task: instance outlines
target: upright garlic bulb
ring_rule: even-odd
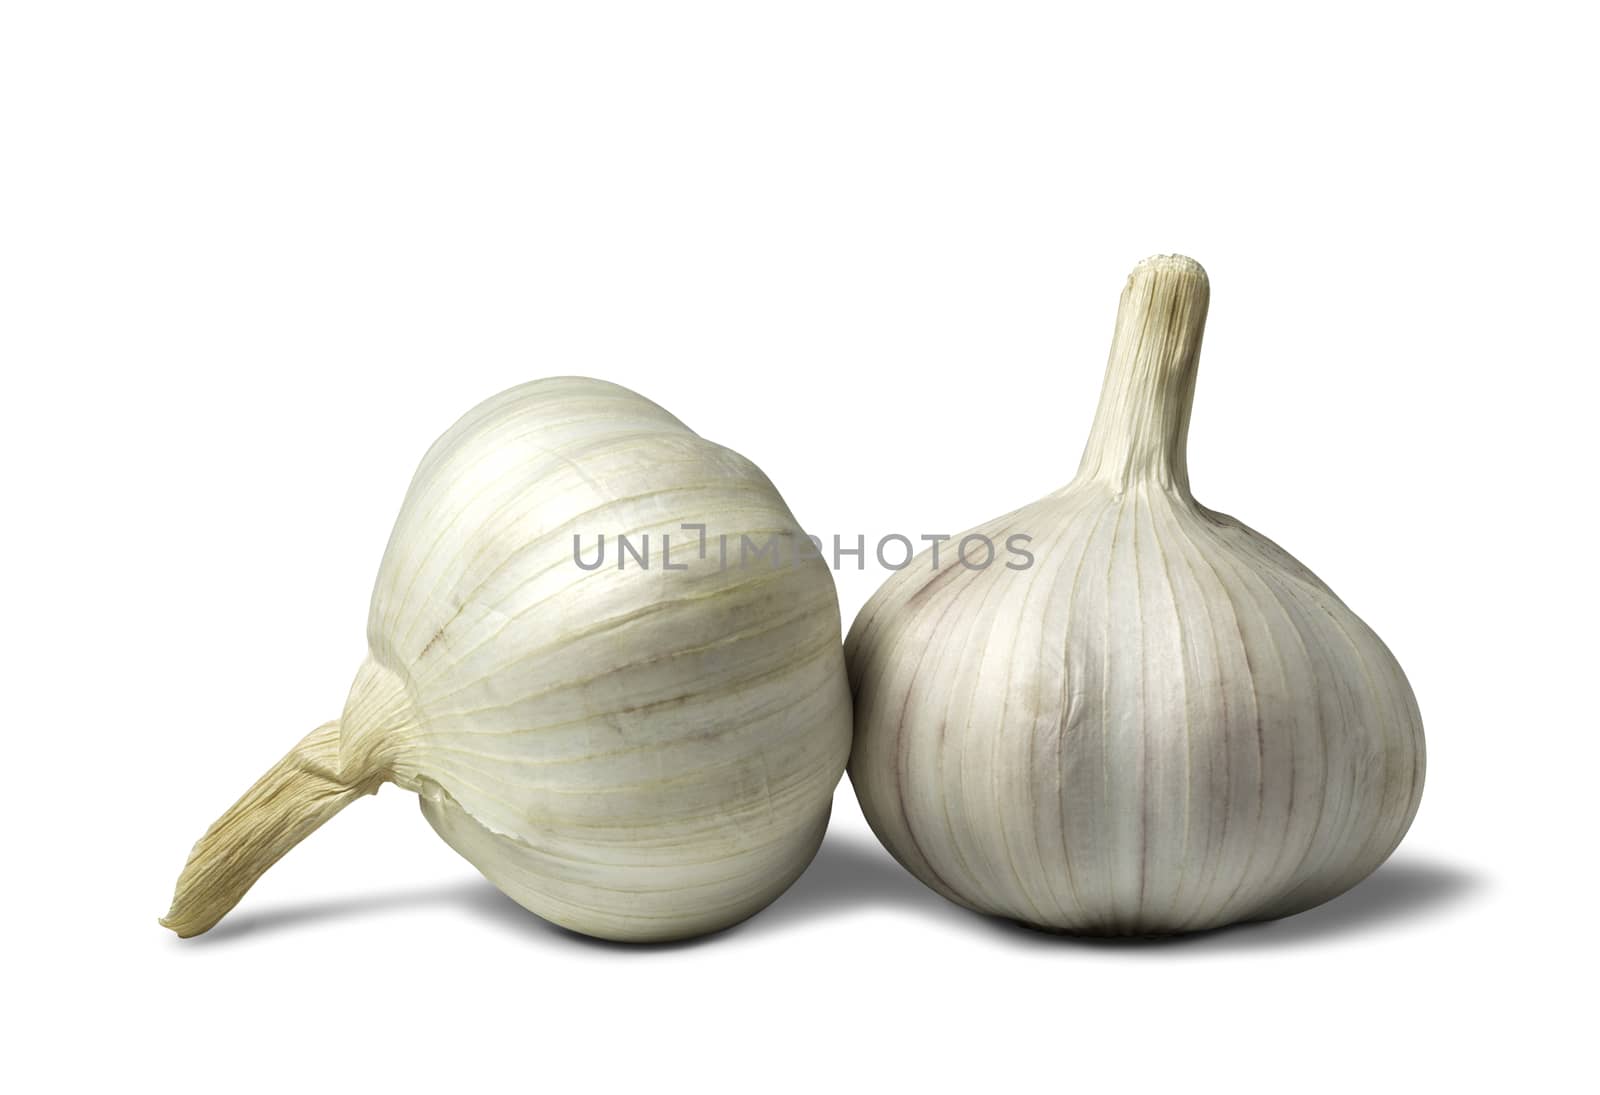
[[[767,477],[742,456],[699,438],[668,412],[630,391],[595,379],[559,378],[522,385],[478,405],[432,446],[414,477],[379,571],[368,622],[369,655],[357,674],[341,718],[312,732],[219,820],[195,847],[164,923],[185,937],[210,929],[276,859],[350,802],[388,780],[420,794],[424,814],[443,838],[513,899],[551,921],[587,934],[618,940],[664,940],[704,933],[735,923],[767,905],[803,871],[820,843],[849,748],[851,717],[833,579],[822,560],[791,549],[804,535]],[[785,565],[733,565],[717,545],[746,534],[763,544],[775,536]],[[595,567],[597,539],[620,535],[633,546]],[[637,549],[648,540],[652,554],[643,566]]]
[[[850,776],[870,825],[895,856],[930,888],[972,909],[1053,930],[1092,934],[1174,934],[1298,912],[1335,896],[1371,873],[1395,849],[1417,810],[1423,782],[1423,738],[1417,707],[1402,670],[1378,637],[1308,570],[1267,538],[1198,504],[1190,494],[1185,445],[1209,290],[1206,274],[1192,259],[1164,255],[1138,265],[1123,292],[1102,398],[1077,478],[1055,494],[971,531],[997,541],[1031,535],[1032,568],[967,569],[947,546],[937,570],[923,556],[890,578],[861,612],[845,645],[857,712]]]

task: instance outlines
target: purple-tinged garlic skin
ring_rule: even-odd
[[[1209,293],[1206,272],[1190,258],[1161,255],[1137,266],[1123,292],[1102,398],[1077,477],[1063,490],[972,530],[999,544],[1016,535],[1030,536],[1031,568],[968,568],[946,550],[936,571],[924,555],[889,579],[858,615],[845,646],[856,712],[850,779],[873,831],[902,864],[932,889],[971,909],[1054,931],[1099,935],[1171,934],[1288,915],[1327,901],[1375,871],[1401,841],[1419,807],[1425,764],[1421,718],[1407,679],[1384,643],[1311,572],[1266,537],[1197,503],[1190,491],[1185,446]]]

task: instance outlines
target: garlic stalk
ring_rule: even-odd
[[[792,549],[805,536],[770,481],[744,457],[699,438],[665,410],[626,389],[593,379],[561,378],[529,383],[488,400],[467,414],[429,450],[411,484],[379,571],[368,622],[369,650],[339,720],[314,730],[233,806],[195,846],[164,924],[186,937],[211,928],[273,862],[350,802],[389,781],[420,794],[423,813],[444,839],[513,899],[556,924],[603,938],[646,941],[688,937],[731,925],[766,906],[806,868],[820,842],[849,749],[851,718],[833,579],[822,560]],[[746,536],[783,548],[784,565],[733,565],[706,544]],[[621,536],[632,548],[592,566],[595,541]]]
[[[845,646],[856,706],[856,734],[849,772],[869,824],[898,860],[935,891],[972,909],[1051,930],[1090,934],[1166,934],[1292,914],[1335,896],[1371,873],[1395,849],[1415,814],[1423,785],[1424,741],[1415,699],[1399,666],[1378,637],[1306,568],[1265,537],[1197,503],[1190,492],[1185,445],[1210,287],[1202,267],[1188,258],[1162,255],[1137,266],[1122,295],[1103,393],[1077,477],[1066,488],[973,530],[995,541],[1030,535],[1033,568],[969,570],[948,557],[936,570],[921,560],[890,578],[860,613]]]

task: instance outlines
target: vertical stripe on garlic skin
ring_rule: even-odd
[[[666,411],[626,389],[597,380],[558,377],[513,388],[471,410],[428,451],[411,484],[379,571],[368,623],[369,650],[339,721],[319,728],[267,774],[196,845],[165,923],[186,937],[211,928],[271,863],[345,805],[388,780],[420,794],[424,815],[444,839],[512,898],[546,919],[583,933],[616,940],[655,941],[700,935],[745,919],[777,897],[809,863],[820,842],[849,749],[851,716],[833,577],[819,557],[792,564],[793,546],[804,535],[769,480],[744,457],[701,439]],[[717,535],[783,544],[784,564],[721,562]],[[615,537],[650,543],[650,566],[618,565]],[[605,565],[588,571],[574,561],[574,536],[581,536],[588,563],[601,533],[609,546]],[[705,525],[711,541],[705,554],[685,523]]]
[[[1015,533],[1031,535],[1032,568],[971,570],[944,556],[935,571],[925,556],[891,577],[862,610],[845,645],[857,715],[850,778],[873,830],[899,861],[931,888],[968,908],[1051,930],[1088,934],[1168,934],[1293,914],[1328,900],[1366,877],[1396,848],[1416,812],[1423,784],[1424,746],[1418,707],[1400,667],[1379,638],[1306,568],[1268,539],[1193,500],[1184,450],[1210,287],[1204,270],[1190,258],[1162,255],[1139,264],[1124,289],[1100,403],[1077,477],[1064,489],[974,530],[998,542]]]

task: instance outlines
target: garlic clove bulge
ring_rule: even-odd
[[[1194,501],[1184,452],[1210,286],[1198,262],[1162,255],[1138,265],[1124,288],[1101,400],[1077,477],[1062,490],[972,531],[996,542],[1028,535],[1032,567],[970,569],[947,557],[933,568],[925,554],[890,578],[861,611],[845,644],[857,716],[849,775],[870,825],[895,857],[930,888],[969,908],[1051,930],[1089,934],[1167,934],[1290,914],[1326,901],[1373,872],[1399,843],[1416,812],[1423,784],[1424,746],[1418,707],[1399,665],[1378,637],[1304,566],[1262,535]]]
[[[164,923],[186,936],[213,926],[271,863],[349,802],[389,781],[420,794],[424,815],[446,841],[516,901],[554,923],[602,938],[644,941],[683,938],[727,927],[766,906],[798,876],[817,850],[849,749],[851,713],[833,579],[822,560],[795,549],[805,536],[773,486],[749,460],[697,436],[665,410],[625,388],[585,378],[556,378],[515,387],[470,411],[428,451],[411,484],[379,571],[368,623],[368,650],[339,721],[318,729],[269,772],[197,843]],[[776,541],[781,565],[725,559],[719,540]],[[591,568],[602,535],[611,553]],[[626,536],[634,554],[620,553],[617,536]]]

